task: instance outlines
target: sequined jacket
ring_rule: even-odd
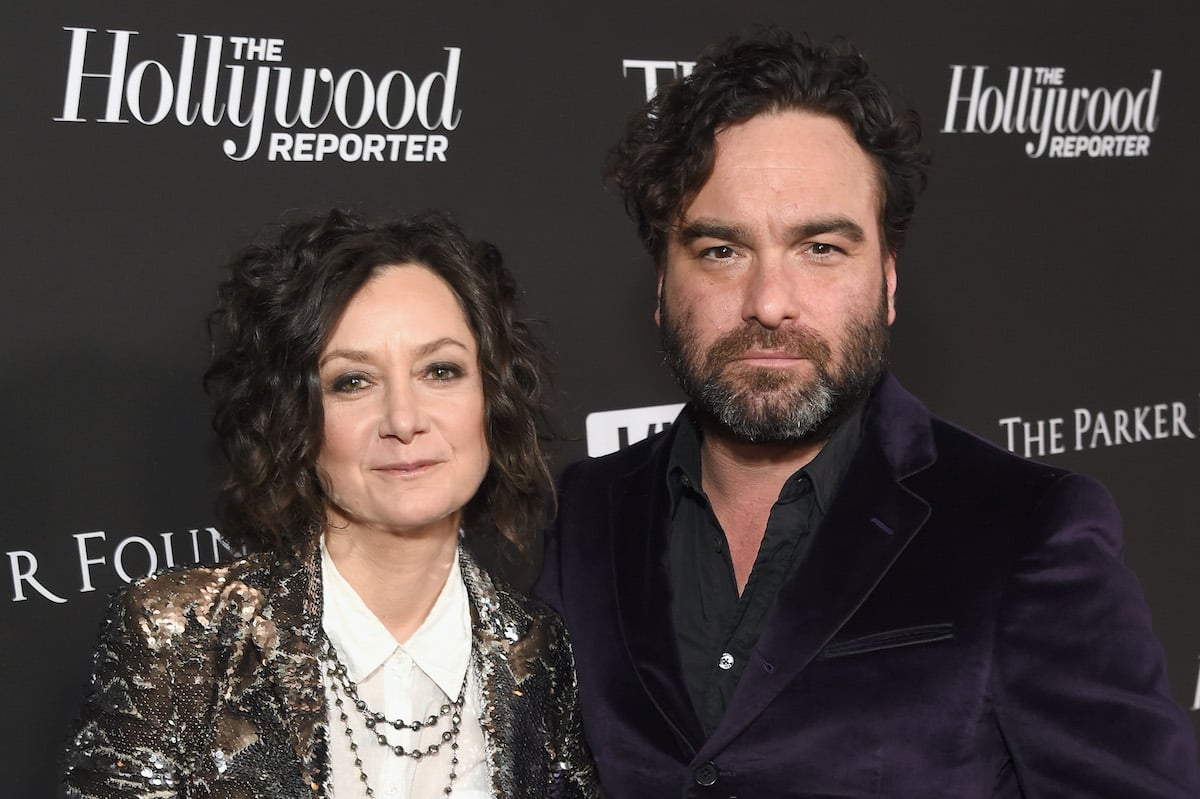
[[[67,751],[61,797],[141,797],[147,799],[323,799],[330,795],[329,726],[318,657],[322,603],[319,548],[314,543],[299,557],[280,562],[269,555],[252,556],[226,566],[173,571],[134,583],[116,596],[103,627],[89,693]],[[581,731],[571,650],[560,621],[552,612],[497,585],[464,549],[460,560],[470,600],[474,632],[473,663],[480,676],[483,696],[481,714],[493,789],[496,797],[591,797],[600,795]]]

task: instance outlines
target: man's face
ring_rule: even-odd
[[[736,439],[754,442],[801,440],[822,433],[826,424],[865,393],[878,375],[894,315],[895,264],[880,240],[880,186],[874,164],[841,121],[799,110],[760,115],[718,133],[713,172],[670,234],[659,278],[658,320],[668,360],[679,382],[707,418]]]

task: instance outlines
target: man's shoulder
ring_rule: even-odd
[[[1004,448],[993,442],[950,421],[931,415],[930,420],[940,467],[988,474],[994,479],[1012,478],[1041,482],[1058,479],[1070,474],[1068,470],[1024,457]]]
[[[661,458],[665,465],[665,456],[669,449],[673,434],[671,428],[663,431],[609,454],[581,459],[570,464],[563,471],[564,480],[585,476],[589,480],[613,480],[638,470]]]
[[[880,382],[871,401],[870,415],[873,421],[868,426],[880,440],[901,473],[911,474],[910,467],[915,471],[930,471],[939,475],[986,476],[992,480],[1031,480],[1039,482],[1057,479],[1070,473],[1066,470],[1022,457],[953,422],[931,412],[891,374],[887,374]]]
[[[992,515],[996,518],[1027,516],[1049,500],[1053,504],[1068,500],[1088,503],[1096,509],[1110,507],[1112,500],[1106,488],[1093,478],[1056,466],[1022,457],[951,422],[931,415],[930,425],[937,457],[930,466],[906,479],[905,484],[929,501],[940,504],[949,499],[957,506]]]
[[[1098,481],[1086,475],[1020,456],[950,421],[928,414],[926,421],[932,457],[916,470],[898,470],[896,475],[902,485],[932,508],[935,520],[929,530],[940,530],[956,537],[969,528],[974,536],[996,535],[1015,551],[1031,552],[1046,544],[1048,537],[1087,518],[1087,526],[1106,539],[1105,548],[1120,550],[1119,513],[1111,493]]]

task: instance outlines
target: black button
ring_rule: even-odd
[[[702,786],[712,786],[717,782],[718,774],[718,768],[711,762],[706,762],[695,769],[694,776],[696,783]]]

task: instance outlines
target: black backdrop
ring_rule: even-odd
[[[936,411],[1010,448],[1096,475],[1115,493],[1126,517],[1127,558],[1142,577],[1178,699],[1200,724],[1200,547],[1196,491],[1200,422],[1195,224],[1200,67],[1193,42],[1200,15],[1193,4],[1090,2],[978,4],[781,2],[654,4],[464,3],[323,4],[269,0],[251,4],[9,3],[2,12],[5,182],[0,307],[0,429],[3,439],[0,677],[5,796],[49,796],[58,750],[79,700],[106,594],[154,564],[213,559],[213,487],[220,472],[199,380],[206,358],[205,320],[223,261],[242,240],[289,209],[322,209],[338,203],[374,213],[444,206],[473,234],[497,242],[523,284],[528,313],[542,319],[556,360],[557,408],[570,439],[555,446],[557,464],[587,453],[587,414],[676,403],[681,399],[656,355],[652,270],[618,204],[599,180],[602,157],[647,86],[645,62],[688,62],[708,42],[761,21],[855,41],[892,86],[922,112],[936,166],[900,266],[899,315],[891,358],[897,373]],[[1044,154],[1032,158],[1040,135],[1029,130],[1033,97],[1065,107]],[[293,124],[308,68],[319,118],[331,82],[342,90],[323,125]],[[644,436],[649,414],[616,414],[619,440]],[[259,75],[263,74],[261,146],[245,160],[254,114]],[[279,122],[275,105],[286,68],[292,87]],[[957,67],[962,67],[953,119],[946,121]],[[219,43],[214,82],[206,77],[210,50]],[[967,124],[978,74],[977,124]]]

